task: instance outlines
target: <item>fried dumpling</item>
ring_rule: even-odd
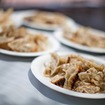
[[[5,37],[1,37],[0,35],[0,48],[9,50],[10,49],[8,45],[8,43],[14,40],[14,38],[12,37],[9,38]]]
[[[37,51],[37,46],[32,39],[31,41],[29,37],[24,37],[26,38],[21,38],[13,41],[9,43],[8,42],[8,46],[9,46],[11,50],[19,52],[33,52]]]
[[[2,9],[0,9],[0,26],[9,26],[13,24],[13,22],[10,18],[13,12],[13,10],[14,9],[10,8],[9,9],[5,11]]]
[[[98,93],[105,93],[105,66],[103,65],[98,64],[91,60],[87,59],[84,58],[78,55],[76,55],[72,54],[67,56],[66,55],[64,59],[63,57],[65,56],[60,56],[58,54],[55,53],[51,54],[51,59],[49,63],[45,65],[45,69],[44,74],[45,76],[50,78],[51,81],[50,82],[56,85],[66,89],[72,90],[77,92],[93,94]]]
[[[38,12],[34,14],[35,15],[29,16],[24,18],[25,21],[30,23],[39,25],[44,26],[52,26],[57,27],[65,24],[66,22],[67,17],[64,15],[60,13],[53,13],[41,11]]]
[[[8,43],[9,43],[14,40],[20,38],[24,37],[25,35],[25,29],[23,28],[19,28],[17,29],[13,26],[9,26],[11,27],[2,27],[1,31],[0,32],[0,48],[10,50],[9,45],[8,47]]]
[[[48,47],[48,37],[44,35],[36,33],[37,34],[30,33],[32,32],[27,31],[27,29],[23,27],[17,28],[13,26],[9,26],[11,27],[2,27],[2,29],[0,31],[0,48],[9,50],[13,51],[22,52],[38,52],[46,50]]]
[[[4,36],[8,38],[9,37],[14,37],[15,39],[23,37],[27,35],[27,33],[26,29],[22,27],[18,28],[14,27],[15,26],[11,26],[9,27],[2,27],[0,34],[0,36]]]

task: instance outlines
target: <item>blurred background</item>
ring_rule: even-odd
[[[69,16],[74,19],[74,20],[80,24],[93,27],[94,28],[98,28],[96,29],[104,30],[105,32],[105,0],[0,0],[0,7],[6,9],[10,7],[13,7],[15,11],[36,9],[50,11],[54,11],[61,12]]]

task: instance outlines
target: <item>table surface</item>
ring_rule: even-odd
[[[63,105],[65,104],[56,101],[49,98],[48,98],[38,91],[39,90],[35,88],[29,80],[34,78],[29,78],[29,75],[33,76],[30,74],[31,70],[30,72],[31,61],[35,58],[33,57],[29,58],[21,57],[16,57],[3,54],[0,54],[0,105],[55,105]],[[84,52],[78,50],[72,49],[66,46],[62,45],[59,51],[75,52],[84,53]],[[93,55],[105,60],[105,55],[91,54]],[[71,103],[68,104],[72,105]],[[38,84],[33,84],[36,85]]]

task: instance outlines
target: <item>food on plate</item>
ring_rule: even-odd
[[[36,24],[40,26],[52,26],[56,27],[66,24],[67,16],[64,15],[60,13],[55,13],[40,11],[39,11],[34,14],[35,15],[25,17],[24,19],[25,21],[36,25]]]
[[[35,34],[33,33],[28,32],[26,28],[23,27],[17,28],[13,26],[9,26],[11,27],[3,27],[0,33],[0,48],[13,51],[20,52],[34,52],[43,51],[47,49],[48,47],[48,37],[42,34],[36,33]]]
[[[64,38],[66,38],[68,40],[81,45],[90,47],[99,48],[105,48],[105,33],[104,36],[102,32],[102,35],[100,31],[99,33],[98,31],[91,28],[86,27],[82,27],[82,26],[78,28],[77,31],[73,32],[70,31],[72,30],[65,30],[64,33]]]
[[[3,26],[8,26],[13,24],[12,20],[10,18],[13,12],[13,10],[14,9],[10,8],[9,9],[5,11],[2,9],[0,9],[0,24],[1,28]]]
[[[44,75],[45,76],[49,78],[50,78],[51,83],[52,83],[63,88],[71,90],[78,92],[85,93],[93,94],[98,93],[105,93],[105,67],[102,63],[101,65],[93,61],[82,57],[82,56],[74,54],[63,56],[61,56],[55,53],[52,53],[51,56],[50,62],[45,64],[45,68]]]

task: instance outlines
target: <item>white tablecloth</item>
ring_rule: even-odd
[[[39,90],[37,90],[34,85],[38,85],[34,83],[34,84],[33,86],[31,82],[33,81],[34,81],[34,77],[32,77],[32,74],[30,68],[31,62],[34,58],[35,57],[30,58],[20,57],[16,57],[3,54],[0,54],[0,105],[63,105],[63,103],[60,103],[55,100],[55,101],[49,98],[48,98],[39,92]],[[63,45],[62,45],[59,51],[75,52],[79,52],[80,51],[76,50],[70,48]],[[93,55],[102,58],[100,59],[105,59],[105,55],[103,55],[93,54]],[[71,105],[74,105],[70,103],[68,103]],[[88,103],[84,104],[86,105],[86,104],[88,105]],[[94,105],[96,104],[94,103],[93,103]],[[104,103],[101,104],[104,105]],[[83,53],[82,51],[81,53]],[[31,81],[30,83],[30,79]]]

